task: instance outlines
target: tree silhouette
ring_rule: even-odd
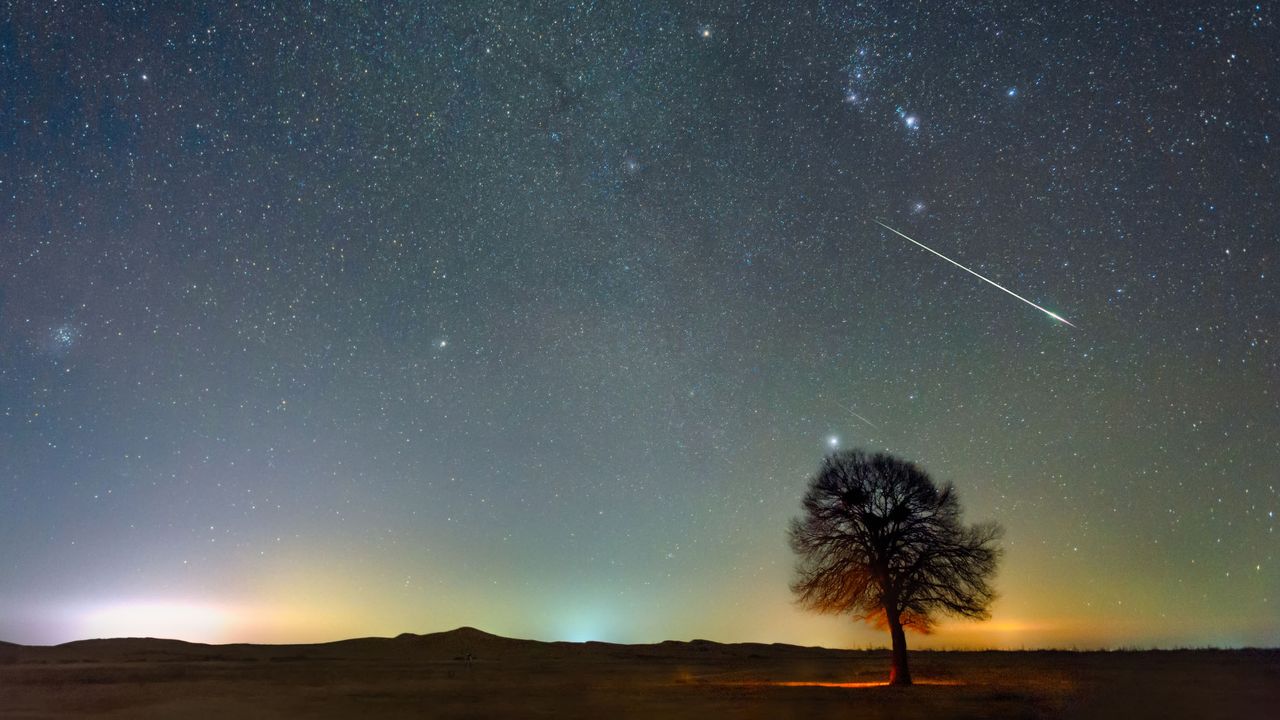
[[[801,605],[817,612],[852,615],[888,627],[892,640],[891,685],[910,685],[904,626],[927,633],[938,613],[981,619],[989,617],[988,607],[995,595],[989,583],[1001,551],[996,544],[1003,531],[995,522],[964,526],[955,490],[949,482],[939,487],[921,467],[888,454],[847,450],[825,457],[802,502],[804,516],[792,520],[788,536],[793,550],[799,557],[792,589]]]

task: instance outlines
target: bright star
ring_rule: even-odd
[[[908,115],[904,117],[904,123],[908,129],[913,130],[918,129],[919,120],[916,116],[912,115]]]
[[[834,449],[838,447],[840,442],[840,438],[835,435],[830,435],[826,441],[828,446]]]

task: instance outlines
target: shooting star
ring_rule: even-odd
[[[854,417],[872,427],[879,430],[879,426],[841,403],[834,400],[828,400],[834,404],[849,413]]]
[[[899,231],[887,225],[879,220],[873,219],[873,222],[916,245],[960,268],[1008,294],[1048,315],[1052,318],[1073,328],[1079,328],[1061,316],[1025,298],[969,268],[934,250]]]

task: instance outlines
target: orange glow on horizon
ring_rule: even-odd
[[[859,689],[863,688],[890,687],[890,682],[886,681],[829,682],[819,681],[762,681],[738,683],[730,683],[740,685],[788,687],[819,687]],[[918,679],[913,681],[913,685],[944,686],[959,686],[965,684],[959,681],[951,680]]]
[[[326,605],[270,604],[253,604],[227,600],[164,597],[160,598],[126,598],[70,605],[63,610],[65,637],[57,638],[58,642],[97,638],[148,637],[214,644],[245,642],[258,644],[325,642],[369,635],[363,631],[361,618],[357,612],[338,603]]]

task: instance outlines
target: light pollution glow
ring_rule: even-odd
[[[448,591],[443,585],[429,592],[360,593],[350,589],[381,584],[376,569],[349,567],[349,573],[311,572],[292,564],[291,569],[267,579],[252,596],[198,595],[168,596],[161,594],[85,600],[50,608],[26,609],[25,617],[45,616],[44,630],[13,634],[12,641],[48,644],[93,637],[164,637],[211,643],[253,642],[268,643],[319,642],[362,636],[393,636],[402,632],[435,632],[469,624],[505,636],[547,640],[637,642],[702,638],[727,642],[748,641],[858,648],[884,646],[885,632],[845,618],[816,616],[794,607],[784,582],[758,586],[737,584],[733,618],[724,617],[720,592],[691,593],[680,602],[656,595],[628,598],[586,592],[578,596],[537,588],[517,602],[483,592]],[[1114,612],[1106,623],[1084,613],[1046,616],[1035,609],[1054,606],[1054,590],[1027,586],[1009,577],[1000,586],[1011,599],[997,600],[991,620],[980,622],[942,620],[930,635],[913,635],[911,647],[948,649],[1148,646],[1152,636],[1173,647],[1195,641],[1192,636],[1178,634],[1188,616],[1165,612],[1154,618]],[[1251,633],[1266,629],[1245,627],[1221,636],[1220,645],[1245,644]],[[739,621],[741,617],[752,617],[751,631],[743,632]]]

